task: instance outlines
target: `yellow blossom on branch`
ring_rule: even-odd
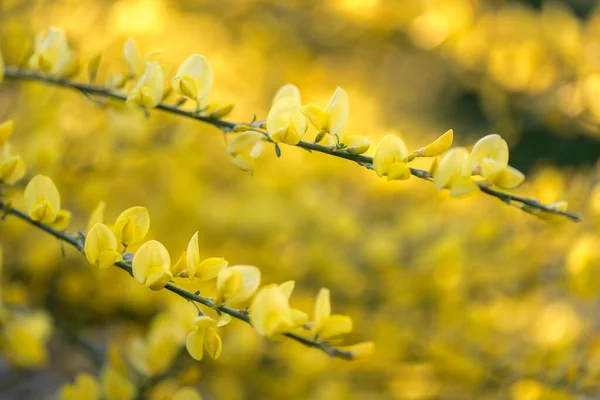
[[[27,185],[24,192],[25,206],[27,212],[31,219],[45,223],[53,223],[57,216],[61,205],[59,192],[50,177],[42,175],[36,175]]]
[[[150,240],[142,245],[137,251],[134,256],[132,264],[132,269],[134,277],[139,283],[143,284],[152,290],[159,290],[163,288],[167,282],[173,278],[169,253],[163,244],[155,240]]]
[[[194,319],[193,323],[195,330],[187,336],[186,343],[186,349],[193,358],[197,360],[202,360],[205,348],[211,359],[216,359],[220,356],[222,348],[222,342],[220,337],[216,331],[217,322],[211,318],[206,316],[199,316]]]
[[[213,83],[213,76],[212,69],[207,59],[203,55],[195,54],[189,57],[182,63],[171,82],[173,90],[182,96],[196,101],[198,109],[206,107],[208,99]]]

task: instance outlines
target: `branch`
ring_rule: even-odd
[[[6,66],[4,76],[10,79],[30,81],[35,81],[76,90],[86,95],[95,95],[120,101],[125,103],[127,96],[113,92],[107,87],[72,81],[66,79],[49,76],[37,72],[27,71],[14,67]],[[478,185],[483,193],[499,199],[505,203],[513,205],[516,203],[521,205],[521,209],[527,212],[526,208],[535,209],[547,213],[563,216],[575,222],[582,220],[577,214],[552,208],[544,205],[538,199],[521,197],[512,194],[492,189],[488,185],[478,182]],[[260,130],[256,124],[238,123],[208,116],[193,112],[180,109],[178,105],[172,105],[161,103],[155,108],[171,114],[177,115],[196,120],[216,127],[225,132],[230,132],[240,125],[249,125],[266,136],[270,142],[269,136],[264,130]],[[325,146],[310,142],[300,141],[296,146],[310,151],[314,151],[355,162],[362,166],[373,169],[373,157],[360,155],[353,155],[345,152],[339,151],[333,146]],[[416,177],[426,180],[431,181],[432,177],[428,171],[410,168],[411,174]]]
[[[37,221],[32,220],[26,213],[7,204],[5,200],[0,199],[0,207],[4,212],[4,217],[7,215],[12,215],[48,233],[62,241],[67,243],[76,248],[80,253],[85,254],[83,237],[79,239],[64,232],[58,231],[48,226]],[[238,320],[251,324],[249,316],[246,311],[231,308],[224,305],[217,306],[212,299],[203,297],[183,289],[173,284],[169,283],[165,285],[165,289],[187,300],[198,303],[229,315]],[[353,357],[352,352],[343,350],[329,345],[325,342],[321,342],[293,333],[289,332],[284,335],[306,346],[318,349],[326,353],[330,356],[352,361]],[[114,265],[133,276],[132,265],[126,261],[118,261]]]

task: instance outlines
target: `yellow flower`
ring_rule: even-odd
[[[438,138],[433,142],[423,148],[418,150],[413,153],[415,156],[422,157],[435,157],[440,155],[447,151],[451,147],[453,140],[453,131],[454,130],[450,129]]]
[[[230,306],[237,307],[243,305],[250,300],[260,285],[261,274],[259,269],[253,266],[241,265],[222,269],[218,274],[216,283],[217,289],[217,295],[216,300],[217,304],[221,304],[225,303]]]
[[[469,153],[464,147],[457,147],[450,150],[440,157],[432,171],[435,183],[438,189],[449,188],[452,196],[458,196],[466,194],[478,189],[478,187],[471,177],[471,165],[469,161]]]
[[[132,76],[137,78],[141,76],[144,72],[146,68],[146,63],[145,59],[141,56],[133,38],[128,38],[125,43],[124,48],[124,56],[129,69]]]
[[[348,96],[345,90],[338,86],[335,91],[328,104],[324,109],[314,104],[310,104],[302,108],[302,112],[309,120],[312,125],[320,132],[324,132],[341,141],[344,137],[346,132],[347,124],[349,113]]]
[[[196,327],[194,331],[189,334],[186,339],[186,349],[193,358],[197,360],[202,360],[204,351],[205,348],[207,352],[212,359],[216,359],[220,356],[222,348],[222,342],[220,337],[216,331],[217,322],[212,318],[205,316],[199,316],[194,319],[193,323]]]
[[[173,396],[172,400],[202,400],[201,396],[194,388],[190,387],[184,387],[180,389],[173,395]]]
[[[85,373],[79,373],[75,378],[75,380],[72,384],[68,383],[63,385],[60,390],[60,400],[95,400],[99,398],[99,389],[97,381],[92,375]]]
[[[199,109],[207,105],[208,97],[213,85],[213,75],[211,67],[208,61],[204,56],[197,54],[193,54],[184,61],[179,68],[175,76],[172,80],[172,87],[174,91],[183,96],[196,101]]]
[[[330,293],[329,289],[323,288],[318,293],[315,305],[313,321],[311,329],[315,336],[325,339],[331,338],[337,336],[351,332],[353,326],[351,318],[347,316],[335,314],[331,316]]]
[[[202,281],[207,281],[216,278],[219,273],[223,268],[227,267],[228,263],[225,259],[217,257],[211,257],[201,261],[200,254],[198,236],[198,232],[196,232],[189,241],[186,253],[186,261],[187,275],[191,280],[196,278]]]
[[[79,68],[79,64],[68,43],[65,32],[58,28],[52,27],[46,32],[43,32],[37,35],[35,41],[34,52],[29,61],[29,67],[34,70],[39,70],[54,76],[66,77],[70,77],[76,74]]]
[[[137,392],[133,382],[119,370],[109,363],[102,370],[100,374],[100,380],[103,393],[107,400],[132,400]]]
[[[260,335],[266,336],[270,338],[274,338],[281,334],[305,323],[307,319],[307,315],[301,311],[291,308],[289,304],[289,299],[294,287],[294,281],[289,281],[279,285],[273,284],[265,286],[259,290],[254,298],[250,307],[250,317],[252,325]]]
[[[509,189],[519,186],[525,178],[524,174],[512,167],[508,166],[509,154],[509,150],[506,141],[496,134],[492,134],[484,137],[475,144],[471,152],[469,160],[472,168],[473,173],[481,176],[489,182],[502,188]]]
[[[127,99],[127,103],[132,104],[136,104],[147,109],[155,108],[162,100],[164,92],[164,76],[162,68],[158,62],[147,62],[145,71],[144,72],[137,82],[136,86],[129,95]]]
[[[262,133],[255,131],[245,131],[234,136],[228,143],[227,152],[233,156],[232,162],[241,169],[245,171],[253,171],[255,167],[255,160],[261,155],[265,145],[266,138]]]
[[[161,290],[169,280],[174,277],[170,270],[171,265],[169,253],[163,244],[155,240],[151,240],[141,245],[133,259],[132,266],[134,278],[140,283],[145,285],[152,290]]]
[[[140,243],[145,237],[149,229],[150,222],[149,217],[149,213],[145,207],[137,206],[126,209],[120,214],[116,220],[114,227],[115,234],[119,242],[126,246],[128,246]]]
[[[36,175],[27,185],[24,192],[25,204],[25,209],[32,220],[44,223],[51,223],[55,220],[60,209],[60,196],[56,187],[50,177],[40,175]]]
[[[371,140],[369,137],[361,135],[350,135],[343,140],[343,144],[347,146],[344,149],[347,153],[356,155],[366,153],[364,152],[368,151],[371,145]]]
[[[266,123],[267,131],[271,139],[275,142],[296,145],[301,139],[305,133],[308,126],[306,117],[301,113],[301,106],[300,93],[297,87],[291,84],[287,84],[278,90],[273,100],[272,106],[267,116]]]
[[[390,134],[385,136],[379,143],[375,151],[373,159],[373,165],[378,177],[387,176],[388,180],[404,180],[410,178],[410,170],[407,163],[408,151],[405,144],[399,137]]]
[[[33,313],[25,315],[19,315],[5,323],[4,332],[5,349],[10,360],[17,365],[28,368],[37,367],[44,365],[47,359],[47,354],[46,345],[51,335],[53,327],[50,315],[44,311],[37,311]]]
[[[102,269],[108,268],[118,261],[122,261],[122,257],[118,250],[118,244],[117,239],[112,231],[105,225],[101,223],[96,223],[92,228],[86,237],[84,249],[87,260],[92,264]]]

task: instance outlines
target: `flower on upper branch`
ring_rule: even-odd
[[[309,120],[312,125],[319,131],[316,142],[320,141],[325,134],[330,134],[330,143],[333,144],[338,141],[342,141],[345,136],[349,113],[348,95],[344,89],[337,87],[333,95],[325,108],[312,104],[303,107],[302,112]]]
[[[319,292],[316,299],[313,320],[311,330],[314,334],[316,336],[323,339],[328,339],[351,332],[353,326],[351,318],[345,315],[331,314],[330,295],[330,291],[326,288],[322,288]]]
[[[0,124],[0,182],[4,182],[11,185],[22,179],[26,172],[26,166],[20,155],[16,155],[12,154],[8,139],[12,134],[14,130],[14,122],[10,120]]]
[[[234,266],[222,269],[218,274],[216,283],[217,289],[216,303],[219,305],[225,303],[230,306],[235,307],[239,307],[246,304],[252,297],[257,290],[260,284],[261,275],[260,271],[257,267],[244,265]]]
[[[304,312],[290,307],[289,300],[294,287],[294,281],[288,281],[280,285],[272,284],[262,287],[255,296],[251,304],[249,312],[252,325],[260,335],[266,336],[272,339],[280,338],[282,333],[288,332],[295,328],[300,326],[308,320],[308,316]]]
[[[149,214],[145,207],[137,206],[126,209],[118,216],[113,227],[117,240],[125,246],[134,245],[140,243],[144,239],[148,232],[150,223]]]
[[[70,77],[76,74],[79,68],[79,63],[68,43],[65,32],[58,28],[52,27],[46,32],[39,33],[36,37],[33,54],[29,60],[29,67],[34,70],[38,70],[54,76],[65,77]]]
[[[185,272],[181,273],[182,276],[186,276],[192,280],[197,278],[201,281],[207,281],[216,278],[220,271],[226,267],[227,267],[228,263],[224,258],[216,257],[212,257],[202,260],[200,254],[198,232],[196,232],[189,241],[187,249],[185,253],[185,266],[178,266],[177,268]]]
[[[135,88],[128,94],[127,103],[137,105],[148,109],[155,108],[162,101],[164,93],[164,76],[162,66],[157,62],[147,62],[145,71],[144,72],[137,82]]]
[[[308,126],[307,119],[301,111],[301,104],[300,93],[297,87],[291,84],[287,84],[280,88],[274,97],[271,108],[266,119],[266,128],[270,137],[274,142],[295,145],[299,142],[305,133]]]
[[[510,189],[517,187],[524,181],[525,177],[523,173],[508,165],[509,155],[508,145],[505,140],[495,133],[484,137],[476,143],[471,152],[469,160],[473,174],[479,175],[487,180],[486,181],[501,188]]]
[[[204,56],[197,54],[193,54],[182,63],[171,83],[173,90],[182,96],[196,101],[199,109],[207,106],[208,98],[210,92],[213,84],[213,75],[211,67],[208,61]]]
[[[408,166],[408,151],[403,141],[395,135],[390,135],[385,136],[379,143],[375,151],[373,159],[373,165],[378,177],[387,176],[388,180],[404,180],[410,178],[410,170]]]
[[[25,209],[32,220],[44,223],[53,223],[57,217],[61,205],[59,193],[51,178],[41,175],[36,175],[27,185],[24,192],[25,204]]]
[[[159,290],[163,288],[167,282],[173,278],[171,270],[171,265],[170,256],[167,250],[163,244],[155,240],[150,240],[142,245],[137,251],[134,256],[132,264],[132,268],[134,277],[139,283],[143,284],[152,290]]]
[[[192,324],[195,326],[195,330],[188,335],[186,341],[186,348],[189,354],[196,360],[202,360],[205,348],[211,359],[216,359],[220,356],[222,348],[222,342],[220,337],[216,331],[217,321],[207,316],[202,315],[195,318]]]
[[[431,172],[438,190],[446,188],[449,189],[452,196],[459,196],[478,190],[478,185],[471,179],[471,165],[469,161],[469,153],[464,147],[457,147],[450,150],[441,156],[437,162],[435,162]]]
[[[96,223],[89,232],[85,241],[84,251],[87,259],[90,263],[97,266],[102,270],[111,266],[116,262],[122,260],[122,256],[118,250],[119,246],[117,239],[112,230],[102,223]]]
[[[264,149],[266,138],[262,133],[255,131],[245,131],[234,136],[228,144],[227,151],[232,157],[233,155],[232,162],[241,169],[245,171],[253,171],[256,164],[256,160],[262,153]]]

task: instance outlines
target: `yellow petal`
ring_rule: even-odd
[[[318,106],[313,104],[310,104],[301,108],[301,112],[318,131],[327,130],[328,126],[329,114]]]
[[[50,225],[49,223],[50,226],[57,230],[65,230],[71,222],[72,214],[69,210],[62,209],[57,213],[56,218]]]
[[[206,350],[208,355],[213,359],[217,359],[220,355],[222,350],[222,341],[220,337],[214,328],[208,328],[204,336],[204,346]]]
[[[435,157],[440,155],[447,151],[451,147],[453,140],[453,131],[454,130],[450,129],[433,142],[425,147],[422,151],[422,156],[427,157]]]
[[[451,149],[440,157],[433,175],[438,190],[449,187],[451,183],[460,177],[470,177],[469,152],[464,148],[459,147]]]
[[[323,327],[327,320],[330,316],[331,312],[330,297],[330,293],[329,289],[325,288],[321,288],[317,296],[315,304],[313,319],[313,324],[312,328],[314,333],[318,334]]]
[[[9,120],[0,124],[0,147],[2,147],[7,141],[13,133],[14,131],[14,122],[13,120]]]
[[[126,209],[119,215],[115,222],[115,227],[117,230],[117,236],[123,244],[127,246],[139,243],[146,237],[150,224],[150,219],[148,211],[145,207],[137,206]]]
[[[479,190],[479,186],[474,182],[472,178],[464,176],[460,176],[462,177],[457,177],[453,178],[450,184],[450,195],[454,197],[462,196],[475,191]]]
[[[257,267],[245,265],[240,265],[227,268],[221,269],[217,277],[217,291],[221,300],[234,308],[240,306],[249,301],[259,287],[260,283],[261,275],[260,271]]]
[[[502,170],[495,182],[498,187],[506,189],[512,189],[517,187],[521,185],[525,179],[525,175],[518,170],[510,166],[508,166]]]
[[[274,103],[268,114],[266,122],[267,131],[272,140],[276,142],[285,143],[292,145],[296,145],[300,140],[306,131],[307,127],[306,117],[300,112],[300,104],[292,97],[285,97]]]
[[[221,270],[227,267],[228,261],[223,258],[219,257],[209,257],[200,263],[197,270],[196,275],[200,281],[204,281],[209,280],[216,278]]]
[[[92,264],[98,266],[101,256],[104,255],[104,259],[101,267],[106,267],[106,258],[110,252],[118,253],[116,252],[118,243],[114,233],[105,225],[101,223],[96,223],[92,228],[86,237],[84,249],[87,260]],[[108,265],[108,266],[112,265],[114,261]]]
[[[265,136],[261,133],[256,131],[245,131],[234,136],[229,142],[227,148],[227,152],[232,155],[236,155],[242,153],[249,154],[255,146],[259,142],[266,140]]]
[[[373,163],[376,173],[381,177],[388,174],[391,166],[396,163],[405,162],[408,156],[408,151],[403,141],[399,137],[390,134],[385,136],[378,144],[374,154]]]
[[[208,61],[204,56],[197,54],[193,54],[184,61],[179,68],[172,82],[173,90],[185,97],[191,98],[201,103],[206,99],[213,85],[213,74],[212,69]]]
[[[180,257],[176,262],[176,263],[171,266],[171,272],[175,277],[180,275],[182,273],[187,270],[187,253],[185,250]]]
[[[252,325],[260,335],[267,336],[271,338],[277,334],[288,330],[294,325],[288,300],[277,285],[273,284],[264,287],[260,289],[254,298],[250,308],[250,317]]]
[[[60,208],[60,196],[56,187],[53,182],[49,177],[41,175],[36,175],[28,184],[24,191],[25,205],[26,210],[32,219],[37,220],[43,223],[49,223],[53,222]]]
[[[202,360],[203,356],[204,348],[204,339],[206,330],[202,329],[199,329],[189,334],[186,339],[186,348],[191,357],[197,360]]]
[[[295,285],[295,281],[291,280],[283,283],[279,285],[279,289],[288,300],[289,300],[294,289]]]
[[[164,76],[162,68],[160,64],[156,62],[147,62],[145,72],[139,79],[133,91],[129,95],[126,102],[135,104],[150,109],[155,107],[161,103],[164,93]]]
[[[485,157],[483,158],[479,167],[479,175],[487,179],[489,182],[494,183],[499,177],[502,171],[502,170],[506,168],[506,164],[496,160]]]
[[[505,140],[501,138],[501,136],[496,134],[492,134],[484,137],[475,144],[471,152],[469,161],[473,169],[476,169],[481,166],[484,158],[488,158],[499,162],[504,166],[508,165],[509,153],[508,146]]]
[[[140,54],[132,38],[128,38],[124,46],[124,56],[130,70],[131,74],[135,77],[140,77],[144,72],[146,67],[146,63]]]
[[[272,106],[281,99],[288,97],[292,98],[297,104],[301,104],[301,97],[299,89],[295,85],[291,84],[286,84],[279,89],[274,96],[272,102]]]
[[[387,175],[388,180],[405,180],[410,178],[411,174],[410,169],[407,163],[403,162],[396,162],[389,167]]]
[[[318,333],[321,338],[326,339],[341,335],[346,334],[352,331],[353,325],[352,320],[349,316],[334,314],[329,317],[321,327]]]
[[[347,146],[343,149],[348,153],[356,155],[362,154],[369,150],[371,144],[371,140],[369,137],[360,135],[351,135],[343,139],[343,143]]]
[[[154,286],[160,284],[165,277],[173,278],[170,269],[170,257],[168,252],[163,244],[155,240],[151,240],[140,246],[133,259],[132,266],[134,278],[140,283]]]
[[[349,112],[349,104],[347,92],[340,87],[337,87],[325,110],[329,114],[327,130],[332,136],[338,135],[341,140],[344,136],[348,120]]]

